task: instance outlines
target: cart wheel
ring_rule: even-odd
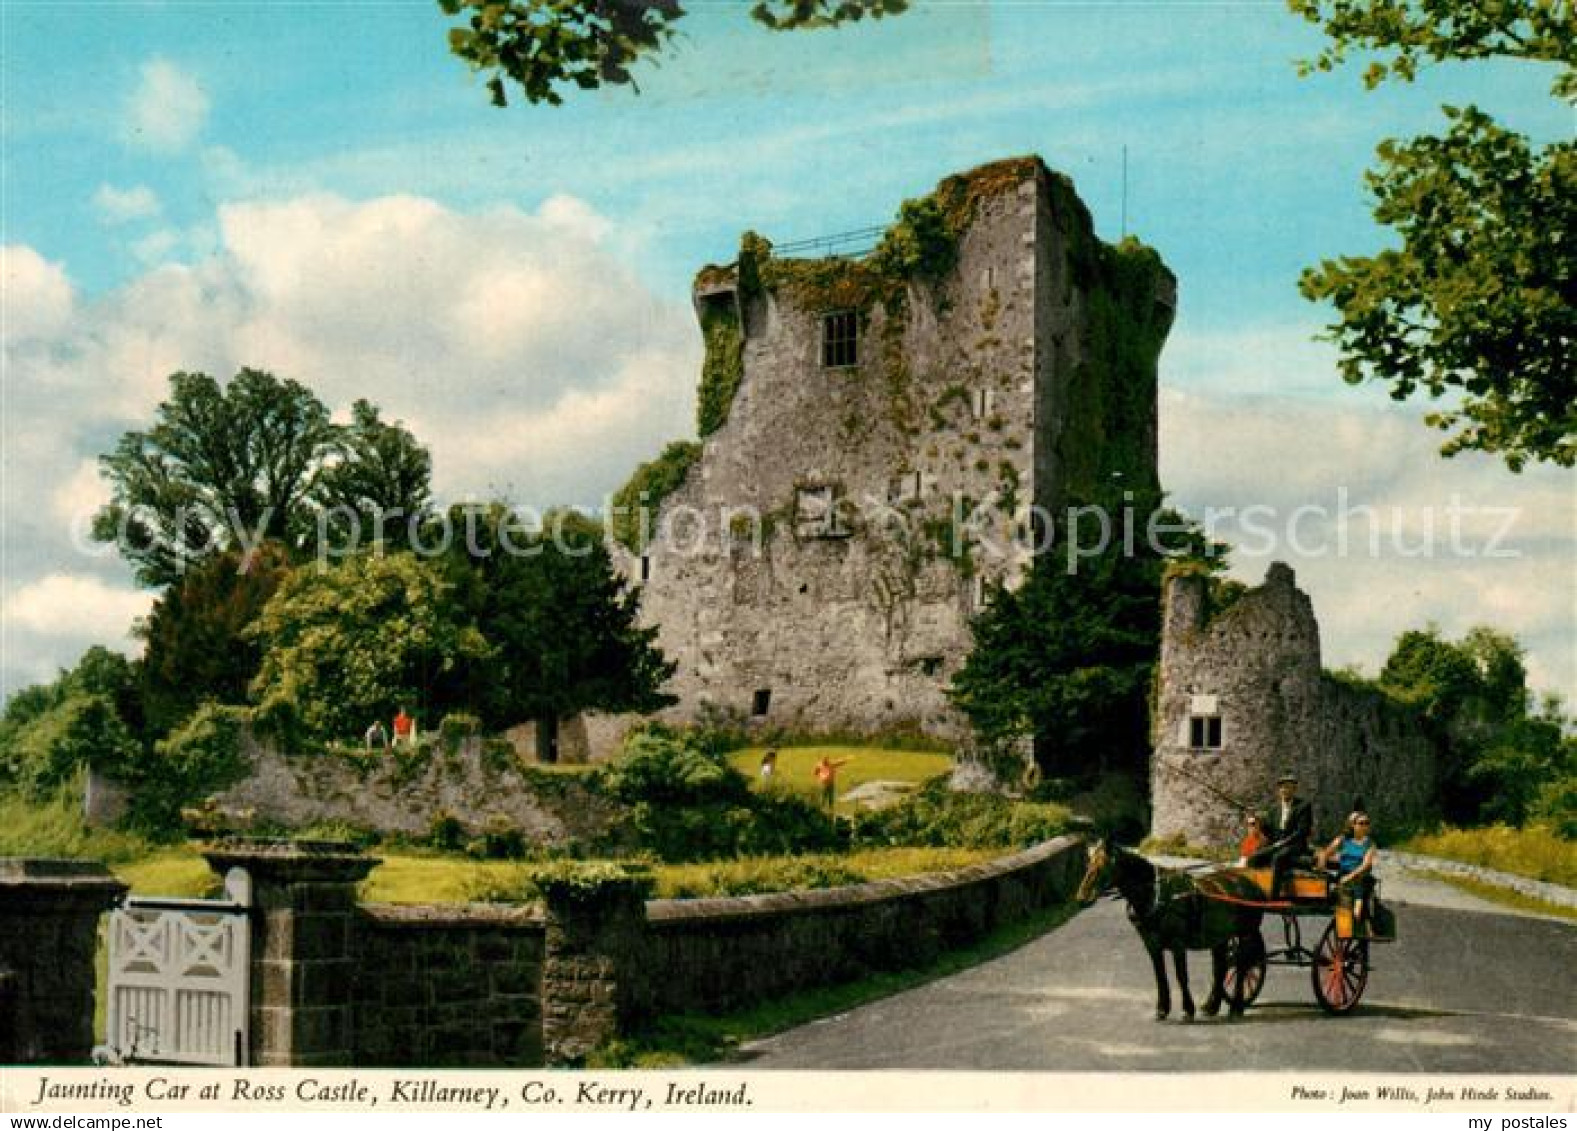
[[[1266,952],[1263,942],[1256,937],[1254,960],[1245,973],[1244,992],[1244,1003],[1245,1007],[1253,1004],[1264,987],[1267,970]],[[1239,941],[1234,938],[1227,942],[1227,964],[1223,978],[1223,1000],[1230,1003],[1236,987],[1237,973],[1236,964]]]
[[[1314,952],[1311,975],[1315,996],[1325,1011],[1337,1014],[1347,1013],[1356,1007],[1365,989],[1369,972],[1368,941],[1338,938],[1334,921],[1327,926]]]

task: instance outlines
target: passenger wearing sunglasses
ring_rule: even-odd
[[[1345,831],[1317,854],[1316,863],[1320,869],[1328,868],[1333,858],[1338,872],[1338,886],[1352,889],[1354,900],[1354,916],[1356,921],[1363,922],[1365,910],[1374,886],[1373,871],[1377,856],[1377,847],[1372,837],[1372,824],[1368,814],[1355,810],[1348,818]]]

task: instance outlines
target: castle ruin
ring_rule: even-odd
[[[1204,576],[1178,576],[1167,582],[1153,727],[1152,833],[1159,838],[1180,837],[1192,844],[1236,845],[1246,829],[1233,800],[1264,809],[1273,797],[1278,774],[1292,772],[1314,807],[1317,838],[1329,839],[1359,799],[1375,817],[1379,830],[1436,813],[1436,751],[1416,715],[1376,690],[1352,685],[1322,670],[1319,631],[1308,595],[1297,588],[1291,568],[1273,562],[1264,581],[1221,610],[1212,609],[1210,584]]]
[[[1015,586],[1039,547],[1032,507],[1055,513],[1071,500],[1105,499],[1115,489],[1156,492],[1156,361],[1175,312],[1175,279],[1153,252],[1134,241],[1103,244],[1070,181],[1033,157],[1001,161],[946,179],[930,197],[908,203],[870,255],[801,259],[747,234],[735,263],[700,271],[692,295],[708,348],[701,393],[702,439],[676,489],[657,502],[654,524],[623,564],[678,671],[667,688],[681,700],[671,716],[692,721],[711,709],[807,733],[913,731],[956,739],[965,729],[944,691],[970,649],[969,622],[997,584]]]

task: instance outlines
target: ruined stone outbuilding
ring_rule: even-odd
[[[1290,771],[1300,779],[1300,794],[1313,802],[1318,840],[1333,837],[1358,798],[1376,819],[1379,837],[1398,822],[1433,815],[1437,810],[1436,749],[1415,714],[1377,690],[1353,685],[1322,670],[1319,628],[1308,595],[1296,587],[1293,571],[1283,563],[1272,563],[1263,582],[1220,611],[1212,609],[1210,584],[1204,576],[1175,576],[1166,585],[1154,720],[1152,772],[1153,835],[1198,844],[1236,845],[1244,833],[1243,816],[1227,799],[1237,799],[1263,811],[1274,797],[1277,776]]]
[[[624,568],[642,591],[643,616],[660,628],[660,647],[679,667],[667,689],[680,698],[670,717],[691,722],[713,710],[798,732],[870,734],[906,730],[957,739],[965,727],[944,692],[972,645],[968,623],[998,584],[1014,586],[1047,539],[1032,511],[1156,490],[1156,360],[1174,316],[1176,281],[1154,252],[1131,240],[1113,247],[1100,241],[1070,181],[1036,159],[1020,157],[946,179],[929,198],[910,202],[872,254],[807,259],[748,234],[736,263],[701,271],[693,295],[708,349],[701,393],[701,446],[677,489],[658,501],[649,539],[636,540]]]

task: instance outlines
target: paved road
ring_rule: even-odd
[[[1568,1074],[1577,1063],[1577,926],[1561,921],[1468,909],[1472,903],[1417,886],[1402,890],[1387,880],[1402,939],[1373,949],[1374,967],[1364,999],[1353,1016],[1329,1018],[1316,1005],[1307,969],[1272,968],[1260,1000],[1243,1021],[1153,1022],[1154,986],[1148,960],[1118,902],[1103,902],[1023,948],[971,970],[753,1044],[742,1051],[749,1067],[765,1069],[918,1069],[1075,1071],[1355,1070],[1381,1072]],[[1197,1002],[1207,993],[1209,956],[1201,951],[1189,963]],[[1402,902],[1402,895],[1421,895],[1449,906]],[[1280,928],[1273,920],[1265,932],[1274,947]]]

